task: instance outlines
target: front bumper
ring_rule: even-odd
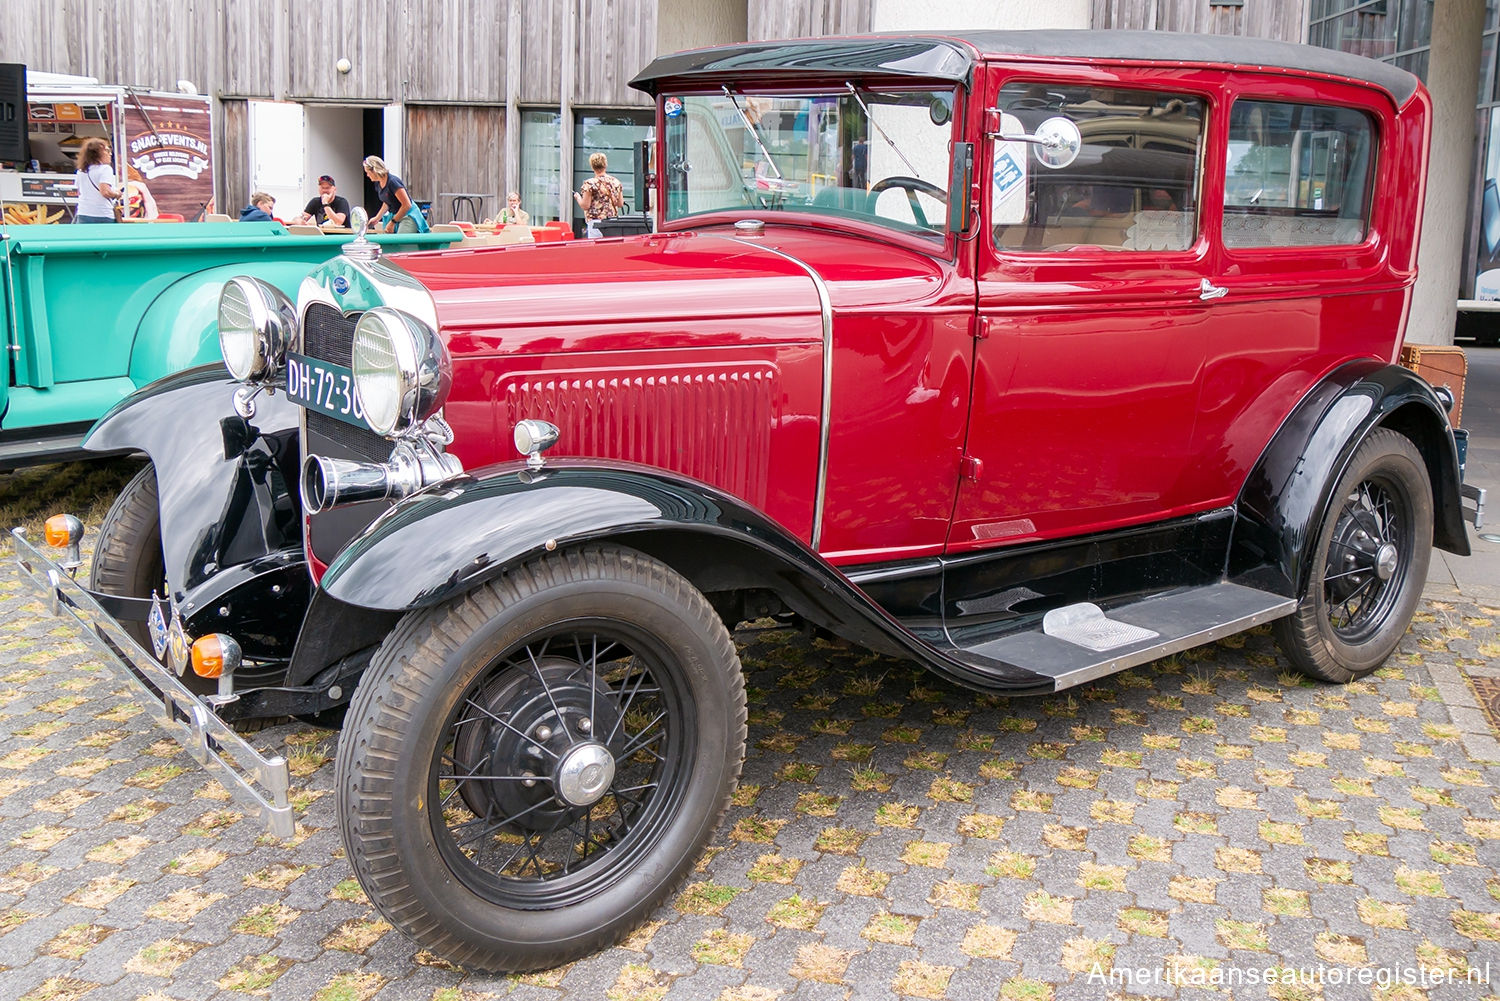
[[[139,645],[72,576],[27,542],[23,528],[11,530],[16,563],[21,580],[50,600],[53,614],[70,616],[80,626],[83,636],[98,650],[107,669],[134,690],[137,701],[183,746],[187,753],[222,784],[241,805],[252,811],[267,832],[284,839],[294,836],[294,814],[289,802],[289,770],[285,757],[262,755],[214,713],[210,705],[183,685],[174,673]]]

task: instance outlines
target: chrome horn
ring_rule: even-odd
[[[301,477],[301,493],[305,512],[316,514],[334,507],[364,501],[404,498],[426,487],[463,474],[463,465],[457,457],[437,450],[420,440],[397,443],[387,464],[371,463],[309,455],[304,462]]]

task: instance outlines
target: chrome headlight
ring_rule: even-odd
[[[232,377],[239,381],[271,381],[281,367],[288,347],[295,338],[297,327],[295,306],[279,289],[260,279],[241,276],[232,279],[224,285],[219,299],[218,324],[221,353]]]
[[[352,351],[352,366],[356,396],[366,420],[376,432],[390,437],[424,422],[444,405],[452,383],[451,359],[446,348],[434,330],[418,318],[388,307],[378,307],[363,314],[355,327]]]

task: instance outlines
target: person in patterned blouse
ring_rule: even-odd
[[[579,192],[575,193],[575,200],[584,213],[586,222],[586,236],[597,239],[601,234],[597,226],[598,220],[614,218],[623,204],[623,188],[620,181],[606,173],[607,159],[604,153],[596,152],[590,156],[589,163],[595,173],[593,177],[583,183]]]

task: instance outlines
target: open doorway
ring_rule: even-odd
[[[276,199],[275,216],[285,221],[295,220],[318,191],[318,179],[325,174],[333,178],[338,192],[353,205],[362,205],[373,215],[379,203],[376,188],[363,176],[362,161],[368,155],[382,156],[394,172],[399,170],[401,106],[377,107],[251,101],[249,109],[250,189],[268,192]]]
[[[325,174],[334,178],[339,192],[355,206],[362,206],[374,216],[378,203],[376,188],[363,175],[362,162],[366,156],[378,155],[389,163],[394,159],[387,147],[389,108],[335,105],[306,105],[306,171],[315,191],[317,178]],[[399,144],[399,134],[394,137]]]

